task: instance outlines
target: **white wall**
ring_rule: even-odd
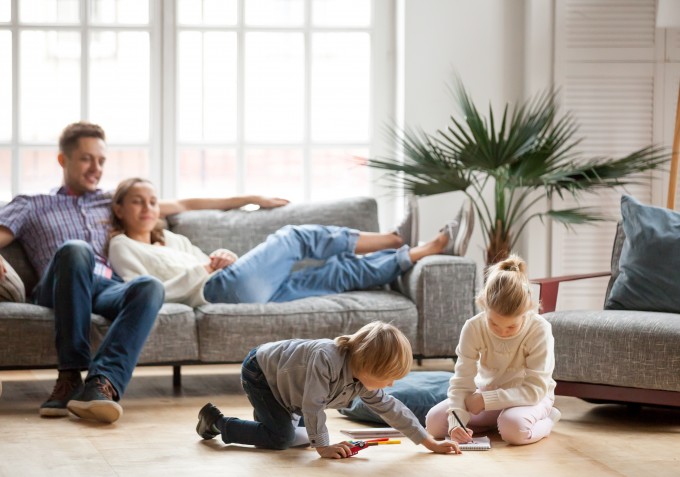
[[[490,103],[497,110],[507,102],[521,101],[525,94],[525,0],[399,0],[397,23],[397,35],[403,41],[397,55],[398,73],[398,111],[404,124],[420,127],[429,132],[445,127],[451,114],[455,112],[454,102],[447,89],[455,71],[459,74],[477,106],[485,110]],[[420,199],[421,222],[420,233],[422,240],[432,237],[441,226],[454,217],[462,200],[462,193],[450,193]],[[476,227],[467,255],[482,266],[485,260],[482,235]]]

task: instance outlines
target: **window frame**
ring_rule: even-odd
[[[249,27],[244,25],[244,0],[238,0],[238,24],[227,31],[236,31],[238,55],[237,72],[237,139],[235,143],[199,143],[198,147],[230,145],[236,148],[238,160],[237,194],[244,194],[245,149],[258,147],[295,146],[303,149],[305,200],[309,200],[311,193],[311,155],[313,148],[338,146],[348,149],[366,148],[371,156],[386,154],[390,148],[387,138],[382,132],[385,122],[395,117],[395,6],[392,0],[372,0],[371,25],[367,27],[311,27],[311,0],[305,0],[305,21],[303,27]],[[21,113],[19,106],[21,87],[20,68],[21,32],[25,30],[61,30],[78,32],[81,38],[80,111],[82,120],[89,120],[90,70],[89,50],[91,33],[98,31],[148,31],[150,44],[149,137],[147,143],[112,143],[109,139],[109,148],[143,147],[148,149],[150,179],[157,184],[162,197],[176,197],[178,186],[179,155],[181,148],[192,144],[179,142],[177,135],[177,73],[178,33],[179,29],[203,31],[226,30],[221,27],[191,26],[178,27],[176,23],[177,1],[149,0],[149,23],[145,25],[92,25],[90,17],[90,0],[79,0],[80,22],[73,24],[19,23],[20,0],[11,0],[11,15],[9,23],[0,23],[0,30],[9,30],[11,34],[12,94],[11,139],[0,143],[0,148],[9,149],[11,154],[10,198],[25,189],[21,183],[22,171],[21,152],[28,149],[56,149],[56,143],[21,141]],[[305,40],[304,142],[282,144],[246,142],[244,136],[244,36],[249,31],[303,31]],[[367,143],[315,143],[311,141],[310,117],[311,113],[311,34],[320,31],[368,31],[370,35],[369,135]],[[381,189],[371,180],[372,195],[379,195]],[[55,186],[59,185],[61,177],[55,177]],[[376,177],[376,172],[371,169],[371,178]]]

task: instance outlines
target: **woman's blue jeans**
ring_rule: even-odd
[[[252,421],[235,418],[224,418],[216,424],[221,431],[223,442],[228,443],[246,444],[271,449],[286,449],[292,445],[299,418],[295,417],[276,400],[256,359],[256,349],[252,349],[243,362],[241,374],[241,382],[246,394],[254,409],[254,416],[256,420]]]
[[[102,277],[93,273],[95,263],[94,252],[88,243],[77,239],[66,242],[58,249],[33,293],[33,303],[54,309],[56,337],[55,336],[59,370],[77,370],[88,369],[88,376],[102,375],[108,379],[117,391],[118,397],[122,396],[130,380],[142,349],[164,300],[164,289],[162,283],[155,278],[143,276],[126,283]],[[92,360],[90,351],[90,326],[92,312],[111,320],[109,329]]]
[[[388,284],[413,266],[408,253],[408,245],[398,249],[390,249],[359,256],[354,254],[359,235],[357,230],[336,226],[303,225],[299,226],[285,226],[269,236],[265,241],[238,259],[235,263],[212,276],[204,285],[204,295],[207,301],[213,303],[252,303],[285,302],[307,297],[325,295],[358,289],[364,289]],[[292,271],[294,266],[303,259],[325,260],[324,265]]]

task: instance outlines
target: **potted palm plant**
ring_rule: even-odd
[[[557,210],[548,205],[538,212],[533,209],[546,198],[572,196],[578,199],[581,195],[612,187],[636,183],[647,179],[639,173],[661,167],[671,156],[661,147],[649,146],[620,158],[596,157],[586,159],[575,151],[577,126],[569,112],[558,117],[556,92],[543,93],[518,106],[506,105],[499,122],[490,107],[486,119],[476,108],[459,78],[452,90],[463,119],[452,117],[447,128],[431,135],[421,130],[390,127],[389,131],[400,154],[366,160],[367,166],[387,171],[387,178],[392,184],[417,196],[425,196],[454,191],[464,191],[473,204],[485,239],[487,266],[504,259],[514,247],[523,229],[532,220],[550,218],[567,226],[606,219],[589,209],[580,207]],[[492,195],[485,192],[486,188],[493,188]]]

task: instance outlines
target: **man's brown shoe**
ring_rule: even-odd
[[[39,413],[41,417],[68,417],[67,403],[73,396],[82,390],[83,386],[83,381],[79,370],[64,370],[59,372],[57,381],[49,398],[40,406]]]
[[[70,412],[81,418],[108,423],[112,423],[118,420],[123,413],[123,409],[118,403],[114,401],[115,390],[109,380],[103,376],[94,376],[87,380],[81,392],[77,394],[68,402],[67,407]]]

